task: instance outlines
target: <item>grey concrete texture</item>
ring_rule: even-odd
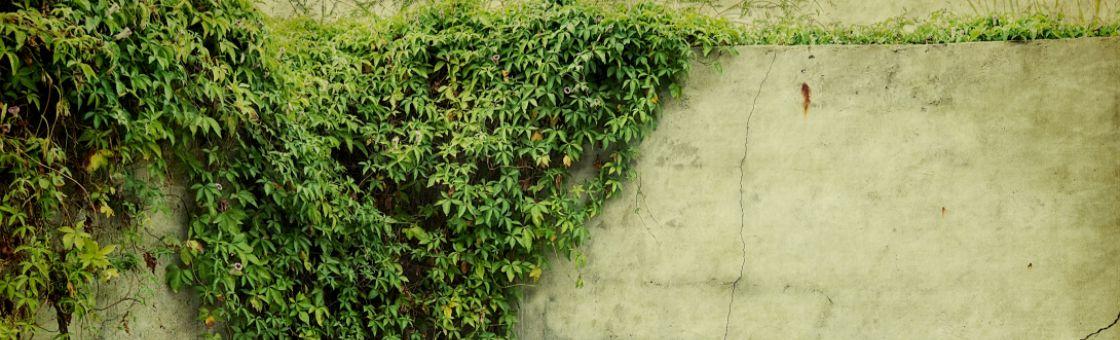
[[[1102,20],[1114,20],[1120,13],[1120,0],[918,0],[886,1],[851,0],[715,0],[715,5],[708,8],[709,13],[722,13],[723,16],[735,21],[745,21],[785,15],[804,16],[813,22],[858,25],[872,24],[897,17],[905,17],[918,19],[925,18],[936,12],[945,12],[957,15],[970,15],[1021,14],[1037,12],[1060,14],[1070,20],[1080,22],[1090,22],[1095,19]],[[750,10],[745,17],[734,8],[740,4],[746,4]]]
[[[525,290],[517,333],[523,339],[715,339],[1083,339],[1120,339],[1120,324],[1104,330],[1120,316],[1120,41],[1117,37],[1019,43],[974,43],[953,45],[742,47],[738,56],[722,58],[723,73],[697,64],[681,97],[667,102],[659,128],[642,144],[635,177],[592,223],[590,241],[582,248],[588,262],[582,269],[556,258],[537,284]],[[805,111],[802,83],[810,88],[810,106]]]

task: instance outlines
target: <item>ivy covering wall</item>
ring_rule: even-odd
[[[496,7],[469,0],[419,6],[391,18],[348,19],[326,24],[301,19],[274,21],[263,18],[249,0],[19,0],[0,4],[0,339],[36,333],[35,314],[53,309],[60,330],[95,311],[94,282],[110,282],[123,271],[153,269],[157,261],[133,246],[151,207],[165,200],[158,189],[171,179],[189,186],[190,224],[187,239],[170,241],[164,251],[177,255],[174,263],[164,267],[170,289],[193,291],[203,304],[198,319],[212,334],[246,338],[503,338],[511,336],[519,287],[539,279],[549,253],[581,260],[575,247],[589,236],[584,225],[625,180],[637,144],[655,125],[661,100],[679,91],[678,84],[697,55],[727,52],[736,44],[919,43],[1056,38],[1118,35],[1118,23],[1079,25],[1048,16],[898,21],[867,27],[815,27],[783,22],[740,28],[718,20],[648,4],[613,6],[531,1]],[[592,175],[573,179],[570,168],[581,162],[592,165]],[[116,244],[106,244],[98,234],[133,235]]]
[[[203,317],[221,323],[233,333],[258,336],[354,337],[506,337],[515,322],[513,310],[518,283],[539,278],[547,252],[568,253],[588,235],[583,222],[598,213],[605,198],[618,189],[632,154],[631,148],[653,125],[660,93],[687,70],[695,46],[707,51],[734,43],[735,31],[713,20],[675,14],[652,5],[613,10],[538,2],[499,10],[485,10],[471,3],[454,2],[424,8],[392,19],[336,22],[324,27],[307,20],[276,23],[273,49],[281,64],[274,75],[285,92],[269,99],[269,110],[237,141],[251,146],[209,150],[207,160],[194,165],[196,198],[205,210],[191,223],[191,239],[201,245],[184,256],[189,266],[172,270],[171,287],[192,286],[210,308]],[[586,157],[596,157],[598,175],[584,182],[572,182],[566,168]]]
[[[148,259],[97,241],[97,233],[136,229],[147,207],[157,200],[160,179],[182,168],[193,199],[188,238],[171,245],[180,260],[166,268],[170,288],[194,290],[204,305],[198,318],[213,333],[249,337],[369,338],[509,337],[518,285],[539,279],[547,253],[569,254],[587,235],[584,223],[599,212],[605,199],[620,188],[636,144],[653,126],[661,98],[687,70],[694,54],[725,50],[739,39],[738,31],[723,22],[648,5],[610,8],[534,1],[495,9],[465,0],[425,6],[393,18],[356,20],[326,24],[298,20],[266,23],[247,0],[25,1],[0,7],[0,110],[0,184],[4,188],[0,205],[0,338],[34,332],[33,317],[42,308],[55,308],[61,329],[96,306],[91,289],[94,280],[111,280],[122,271],[152,264]],[[593,163],[597,174],[573,181],[567,169],[580,160]]]
[[[148,205],[159,196],[154,183],[143,179],[140,173],[163,174],[173,160],[193,161],[202,157],[201,149],[242,141],[252,116],[265,113],[263,99],[278,89],[267,75],[262,19],[248,1],[116,1],[82,0],[59,1],[19,0],[0,3],[0,339],[27,335],[39,328],[31,321],[37,312],[54,310],[60,332],[67,332],[70,321],[86,316],[96,305],[92,289],[96,280],[110,282],[123,270],[137,269],[143,260],[135,252],[123,250],[129,244],[103,244],[94,236],[117,232],[135,235]]]

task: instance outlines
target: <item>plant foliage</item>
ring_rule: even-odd
[[[704,53],[733,44],[737,32],[722,23],[696,16],[681,16],[653,5],[606,9],[571,4],[530,3],[501,9],[485,9],[467,1],[425,7],[392,19],[337,22],[324,26],[305,20],[275,23],[275,49],[282,65],[272,71],[284,93],[271,96],[260,119],[239,135],[238,147],[209,149],[203,163],[194,165],[196,198],[204,210],[191,224],[191,237],[206,249],[184,256],[189,267],[171,269],[171,286],[194,286],[208,307],[203,316],[224,323],[232,333],[257,336],[430,338],[434,337],[505,337],[514,323],[513,305],[518,282],[540,278],[547,249],[567,254],[588,235],[583,222],[599,212],[606,197],[618,190],[633,152],[629,147],[642,138],[654,123],[660,95],[687,70],[696,46]],[[597,173],[583,181],[571,180],[569,166],[592,157]]]
[[[685,73],[694,54],[725,50],[737,41],[738,31],[720,21],[646,5],[610,7],[534,2],[489,9],[469,1],[426,6],[390,19],[365,19],[322,25],[305,19],[270,23],[267,35],[261,18],[246,1],[25,1],[6,7],[0,19],[0,61],[3,138],[0,148],[0,175],[3,185],[0,284],[3,336],[30,332],[32,315],[46,302],[58,310],[61,321],[93,308],[91,286],[95,276],[111,279],[119,270],[109,260],[115,246],[98,244],[89,233],[130,224],[151,199],[153,188],[136,174],[138,166],[160,175],[173,163],[185,171],[195,206],[187,239],[176,245],[180,262],[166,268],[170,287],[193,289],[204,303],[199,318],[215,332],[247,337],[506,337],[512,327],[516,286],[541,275],[547,250],[568,254],[588,235],[583,225],[620,186],[636,143],[653,127],[660,98]],[[567,169],[582,160],[593,164],[594,174],[577,181]]]
[[[136,174],[148,170],[157,174],[166,168],[171,150],[184,150],[195,143],[212,146],[236,139],[235,130],[261,95],[261,18],[248,1],[115,1],[79,0],[61,1],[21,0],[0,4],[0,339],[32,332],[34,314],[45,306],[55,309],[63,333],[71,317],[81,317],[94,307],[92,288],[97,279],[111,279],[120,273],[116,262],[124,262],[115,245],[99,244],[94,235],[141,223],[145,207],[156,191]]]
[[[765,21],[754,23],[745,30],[743,44],[775,45],[850,44],[860,45],[877,44],[934,44],[991,41],[1026,41],[1030,40],[1120,36],[1120,19],[1096,22],[1087,24],[1057,15],[1038,12],[1028,15],[1003,15],[958,17],[937,11],[928,18],[919,20],[901,17],[870,25],[842,25],[838,24],[808,25],[792,20]]]

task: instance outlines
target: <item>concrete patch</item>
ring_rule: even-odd
[[[717,0],[713,6],[703,7],[706,12],[712,14],[719,14],[733,21],[749,21],[790,15],[796,17],[804,16],[812,22],[854,25],[863,25],[872,24],[900,16],[915,19],[924,19],[937,12],[946,12],[957,15],[971,16],[975,15],[1022,14],[1041,12],[1062,15],[1071,21],[1087,23],[1095,20],[1115,20],[1120,13],[1120,1],[1110,0],[1064,0],[1060,1],[1038,0],[908,0],[886,1],[851,0],[790,0],[745,2],[757,4],[747,13],[743,13],[735,6],[744,2],[740,0]],[[687,6],[687,2],[679,2]]]
[[[1109,325],[1120,312],[1120,84],[1120,38],[1103,38],[1015,43],[983,43],[950,45],[743,47],[739,56],[724,58],[722,75],[698,65],[682,97],[669,103],[658,129],[642,146],[637,178],[591,224],[591,241],[583,248],[589,263],[577,271],[568,261],[556,260],[537,286],[527,290],[521,309],[520,337],[532,339],[662,338],[798,339],[889,338],[1079,339]],[[1120,338],[1120,326],[1095,334],[1098,339]],[[801,84],[810,87],[810,105],[806,114]],[[581,274],[586,286],[575,288]]]

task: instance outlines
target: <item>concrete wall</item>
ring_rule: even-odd
[[[1093,19],[1113,19],[1120,15],[1120,0],[933,0],[870,1],[866,0],[797,0],[745,1],[749,4],[755,4],[750,12],[744,17],[733,8],[727,9],[744,1],[740,0],[716,0],[716,5],[708,9],[709,13],[721,13],[730,20],[743,21],[787,14],[795,16],[805,16],[813,22],[822,23],[855,24],[871,24],[896,17],[925,18],[936,12],[947,12],[959,15],[985,15],[1015,13],[1020,14],[1042,11],[1048,13],[1061,14],[1071,20],[1090,23]],[[787,6],[777,6],[773,4],[787,4]]]
[[[643,144],[636,177],[591,225],[591,241],[583,248],[589,263],[581,270],[560,259],[525,294],[518,333],[525,339],[675,338],[680,339],[1079,339],[1115,322],[1120,306],[1120,38],[917,46],[743,47],[739,56],[723,59],[723,74],[697,66],[681,99],[670,101],[658,130]],[[1098,339],[1120,339],[1120,325],[1093,335]],[[811,106],[805,114],[800,87],[804,81],[811,89]],[[580,274],[586,285],[575,287]]]

